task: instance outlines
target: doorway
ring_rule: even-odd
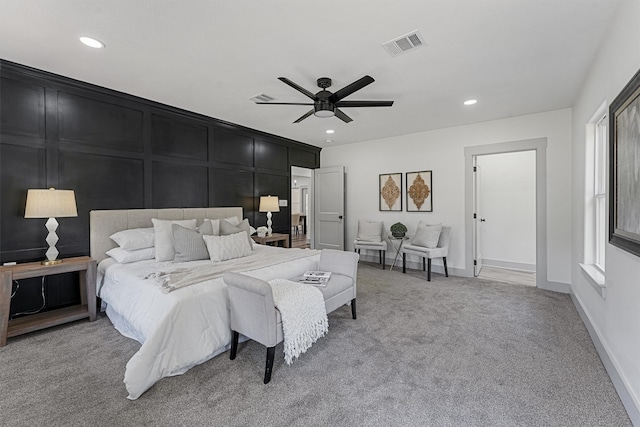
[[[508,283],[535,286],[536,252],[536,159],[535,150],[522,151],[474,156],[474,181],[475,247],[474,258],[475,276]]]
[[[474,248],[476,241],[474,230],[481,217],[474,218],[474,183],[473,168],[478,156],[506,153],[512,153],[532,150],[535,154],[535,257],[536,287],[553,290],[547,280],[547,235],[546,212],[546,156],[547,138],[542,138],[533,139],[468,147],[465,147],[465,269],[465,276],[474,277]]]
[[[311,203],[313,169],[309,169],[293,166],[291,168],[291,209],[292,221],[291,240],[291,247],[296,248],[307,248],[311,247],[311,237],[313,234],[312,207]],[[294,218],[299,218],[300,222],[296,231],[293,221]]]

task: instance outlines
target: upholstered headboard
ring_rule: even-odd
[[[243,217],[243,211],[241,207],[224,207],[216,208],[211,207],[207,208],[185,208],[151,209],[109,210],[95,210],[90,212],[90,247],[91,257],[99,262],[108,257],[105,252],[117,246],[109,237],[119,231],[136,228],[153,227],[152,218],[176,220],[189,219],[196,219],[199,226],[206,219],[222,219],[235,216],[241,221]]]

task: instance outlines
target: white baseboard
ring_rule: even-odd
[[[548,281],[545,283],[537,283],[537,288],[562,293],[569,294],[571,293],[570,284],[566,283]]]
[[[591,320],[585,311],[578,297],[571,291],[570,296],[590,336],[598,354],[624,406],[631,421],[634,426],[640,426],[640,403],[635,400],[623,376],[621,376],[616,359],[611,357],[607,347],[601,339],[597,330],[592,323]]]
[[[536,271],[536,264],[521,263],[508,261],[483,258],[481,263],[486,266],[490,266],[510,269],[517,270],[532,272]]]

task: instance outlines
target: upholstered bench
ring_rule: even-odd
[[[240,334],[260,343],[267,347],[267,355],[264,380],[265,385],[270,381],[276,345],[284,340],[281,315],[279,311],[274,304],[272,290],[268,282],[245,275],[234,273],[226,273],[223,277],[229,291],[230,311],[230,320],[232,336],[230,359],[234,360],[236,356]],[[325,287],[318,287],[323,295],[327,314],[346,304],[351,304],[352,317],[356,320],[356,294],[357,268],[359,255],[356,253],[325,249],[321,253],[318,270],[333,272]]]

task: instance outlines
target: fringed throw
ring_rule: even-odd
[[[312,285],[304,284],[283,279],[275,279],[268,281],[272,288],[274,303],[281,315],[284,339],[284,354],[285,362],[289,365],[301,354],[307,351],[317,339],[325,335],[328,331],[328,320],[323,296],[321,291]]]

